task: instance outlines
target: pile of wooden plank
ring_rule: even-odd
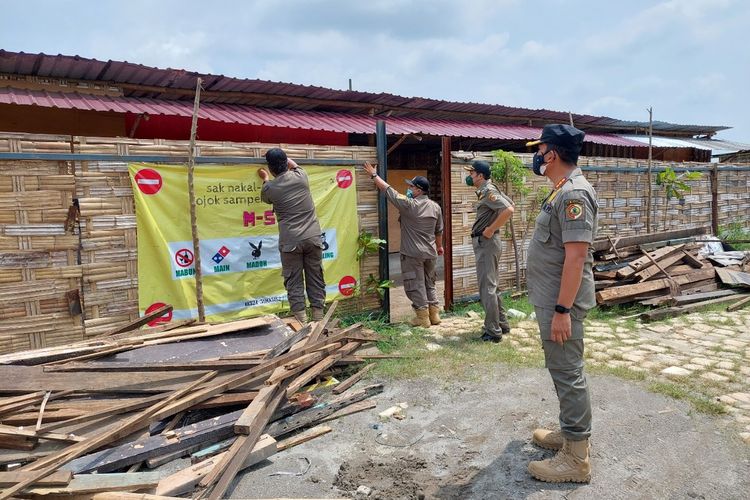
[[[605,305],[636,303],[647,306],[656,306],[661,308],[641,314],[641,319],[648,320],[661,319],[688,312],[706,305],[733,302],[744,299],[742,289],[727,287],[722,272],[743,271],[745,263],[740,259],[729,262],[725,259],[713,258],[700,252],[704,245],[699,237],[707,232],[705,228],[697,228],[621,238],[607,238],[594,241],[594,270],[597,304]]]
[[[114,334],[72,345],[7,355],[0,358],[0,487],[0,499],[15,497],[60,496],[67,498],[156,498],[189,494],[195,498],[223,498],[235,476],[243,469],[285,449],[332,430],[320,423],[375,406],[368,398],[383,391],[380,384],[350,389],[371,366],[356,367],[367,359],[355,351],[377,338],[359,324],[340,329],[330,318],[337,306],[334,302],[324,320],[303,326],[271,316],[217,325],[174,325]],[[141,472],[189,456],[192,462],[168,476],[158,470]],[[338,385],[332,376],[356,372]]]

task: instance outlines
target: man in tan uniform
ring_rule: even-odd
[[[258,172],[263,182],[261,197],[263,202],[272,204],[279,224],[279,246],[284,282],[291,310],[297,320],[304,324],[307,320],[305,300],[305,290],[311,307],[313,321],[322,320],[326,293],[322,262],[322,233],[311,195],[307,174],[279,148],[272,148],[266,152],[266,162],[274,178],[270,179],[268,172],[262,168]]]
[[[502,340],[502,335],[509,332],[510,328],[502,302],[502,290],[498,285],[498,270],[502,247],[502,242],[499,234],[500,230],[512,216],[514,209],[514,203],[496,187],[490,179],[491,173],[489,163],[479,160],[463,168],[470,173],[465,180],[466,184],[476,188],[477,202],[477,216],[472,228],[471,236],[475,259],[480,301],[485,312],[485,318],[481,340],[498,343]]]
[[[405,195],[400,194],[376,174],[375,167],[366,162],[363,167],[373,180],[376,187],[385,193],[387,198],[400,213],[401,241],[400,257],[405,293],[411,302],[416,316],[410,323],[414,326],[429,328],[431,324],[440,324],[439,305],[435,286],[436,276],[435,268],[437,256],[443,253],[442,237],[443,227],[442,213],[439,205],[427,197],[430,187],[428,180],[421,175],[406,181],[410,187]]]
[[[535,429],[532,438],[534,443],[544,448],[560,450],[553,458],[529,463],[528,470],[537,479],[550,482],[589,482],[591,475],[589,455],[589,438],[591,434],[591,407],[588,387],[583,368],[584,336],[583,321],[589,309],[595,306],[595,291],[592,267],[593,259],[591,244],[595,237],[598,206],[596,192],[576,165],[585,133],[569,125],[546,125],[540,139],[528,145],[539,145],[533,161],[534,174],[547,176],[555,188],[543,202],[528,251],[527,270],[529,301],[534,305],[546,362],[558,396],[560,430]]]

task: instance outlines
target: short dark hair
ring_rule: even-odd
[[[560,158],[562,162],[569,164],[576,165],[578,160],[579,154],[572,152],[565,148],[552,144],[547,144],[547,151],[555,151]]]
[[[275,176],[287,171],[287,154],[280,148],[271,148],[265,154],[265,158],[271,173]]]

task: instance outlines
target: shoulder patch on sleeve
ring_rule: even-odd
[[[565,208],[566,220],[572,221],[573,220],[577,220],[584,216],[585,212],[585,205],[582,199],[568,199],[565,203]]]
[[[401,194],[398,194],[397,197],[397,199],[404,200],[408,199],[405,195]]]

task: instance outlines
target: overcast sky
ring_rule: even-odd
[[[746,0],[599,1],[547,0],[410,0],[178,1],[138,0],[122,1],[28,0],[4,3],[0,24],[0,49],[37,53],[76,55],[104,60],[125,60],[141,64],[344,89],[351,77],[356,90],[603,115],[620,119],[647,121],[646,107],[654,106],[654,119],[684,124],[723,125],[735,127],[717,136],[750,143],[750,117],[747,94],[750,87],[750,53],[747,35],[750,30],[750,3]]]

